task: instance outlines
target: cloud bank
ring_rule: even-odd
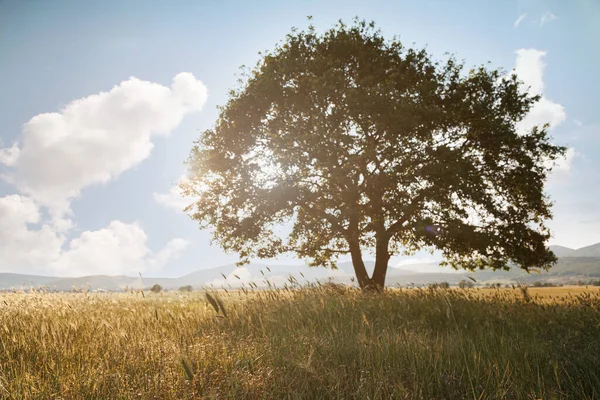
[[[132,77],[109,90],[72,101],[58,112],[38,114],[23,125],[20,137],[12,146],[0,149],[0,161],[9,171],[0,177],[14,186],[19,193],[0,198],[0,271],[13,271],[44,272],[71,275],[94,273],[120,274],[141,272],[160,268],[177,257],[187,246],[189,242],[179,238],[174,239],[161,250],[155,253],[146,246],[147,235],[138,224],[113,221],[105,228],[95,231],[86,231],[70,241],[66,240],[66,232],[73,227],[70,203],[87,186],[105,183],[137,165],[151,155],[154,138],[167,135],[180,124],[185,115],[201,110],[207,99],[207,88],[189,72],[175,75],[170,87]],[[44,221],[42,209],[47,210],[50,218]]]
[[[517,54],[514,72],[525,85],[531,95],[541,95],[540,99],[532,108],[522,121],[517,125],[517,130],[521,133],[526,133],[535,126],[542,126],[548,123],[551,130],[555,128],[566,120],[567,116],[564,106],[553,101],[547,98],[544,93],[544,81],[543,76],[546,65],[543,60],[547,53],[536,49],[520,49],[515,53]],[[574,148],[569,148],[564,158],[559,160],[555,163],[554,172],[565,172],[570,170],[572,160],[576,157],[577,153]]]
[[[41,214],[38,206],[28,196],[11,195],[0,198],[0,265],[0,272],[21,272],[25,269],[28,273],[55,274],[61,276],[76,276],[92,274],[107,274],[111,275],[132,274],[159,270],[175,260],[190,243],[182,238],[176,238],[167,243],[159,252],[153,252],[147,245],[147,235],[137,223],[130,224],[119,221],[113,221],[105,228],[94,231],[85,231],[68,242],[65,235],[54,230],[50,225],[46,224],[36,227],[41,221]]]
[[[186,114],[201,110],[207,98],[207,88],[190,73],[181,73],[175,76],[170,87],[134,78],[122,82],[111,90],[72,101],[59,112],[39,114],[30,119],[23,127],[19,142],[8,148],[0,149],[0,162],[12,168],[3,178],[15,186],[22,193],[30,196],[41,205],[49,207],[56,217],[67,214],[70,200],[80,195],[82,189],[89,185],[107,182],[149,157],[153,148],[152,138],[167,135],[178,126]]]

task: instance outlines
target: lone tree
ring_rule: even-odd
[[[150,289],[150,291],[154,293],[158,293],[162,291],[162,286],[158,284],[154,284]]]
[[[522,132],[516,127],[540,96],[529,96],[516,76],[481,66],[465,73],[463,64],[450,57],[443,62],[433,60],[425,50],[406,48],[397,40],[387,41],[372,23],[356,20],[350,27],[341,22],[324,34],[317,34],[312,26],[306,31],[293,30],[273,51],[263,54],[255,68],[245,74],[238,89],[232,90],[213,129],[204,131],[193,147],[188,161],[189,181],[182,185],[183,192],[195,200],[186,210],[203,228],[214,227],[214,238],[225,250],[239,253],[241,264],[253,258],[269,258],[283,252],[292,252],[316,266],[334,266],[338,256],[350,254],[359,286],[383,288],[390,257],[402,251],[408,254],[422,248],[441,250],[446,264],[458,268],[549,268],[557,259],[544,243],[551,236],[544,222],[551,217],[550,203],[543,191],[544,182],[555,161],[566,149],[551,144],[546,125]],[[363,262],[366,250],[375,254],[375,270],[370,278]],[[287,237],[276,236],[273,229],[284,224],[294,226]]]

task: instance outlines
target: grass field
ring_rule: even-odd
[[[115,399],[258,398],[455,399],[551,399],[555,398],[600,399],[600,291],[580,288],[502,289],[436,289],[387,290],[384,294],[366,294],[337,287],[252,292],[212,292],[212,305],[203,292],[153,294],[145,293],[109,294],[71,293],[0,293],[0,399]]]

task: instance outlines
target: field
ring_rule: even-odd
[[[106,294],[21,292],[0,294],[0,399],[76,399],[299,398],[414,399],[551,399],[555,398],[600,399],[600,291],[581,288],[503,289],[435,289],[388,290],[383,294],[366,294],[336,286],[286,290],[242,292],[143,293]]]

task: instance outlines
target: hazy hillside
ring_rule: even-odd
[[[557,257],[561,258],[562,257],[567,257],[571,255],[575,250],[567,247],[556,245],[548,247],[554,252],[554,253]]]
[[[7,273],[0,273],[0,289],[5,289],[13,287],[37,287],[45,285],[60,278],[54,277],[42,276]]]
[[[570,257],[600,257],[600,243],[598,243],[588,246],[575,250],[576,251],[568,256]]]
[[[550,246],[550,248],[559,258],[564,257],[576,257],[580,258],[587,257],[600,258],[600,242],[595,244],[577,249],[572,249],[567,247],[559,246]]]
[[[178,278],[144,278],[140,277],[96,275],[72,278],[25,275],[10,273],[0,273],[0,289],[23,288],[44,286],[50,289],[64,291],[75,288],[115,290],[148,288],[157,283],[166,289],[173,290],[183,286],[190,285],[195,288],[207,286],[217,288],[248,286],[251,282],[259,287],[266,287],[270,284],[280,287],[290,283],[290,275],[300,284],[311,282],[331,280],[335,282],[349,284],[353,282],[354,272],[351,262],[339,263],[337,270],[316,267],[312,268],[302,265],[277,265],[251,264],[241,267],[230,264],[194,272]],[[600,243],[579,249],[572,249],[561,246],[550,246],[559,258],[559,262],[549,272],[533,273],[528,274],[519,268],[508,271],[494,271],[486,270],[473,272],[440,270],[436,272],[423,273],[418,270],[435,271],[438,262],[408,265],[389,269],[386,284],[390,286],[422,285],[434,282],[446,281],[451,284],[456,284],[461,280],[471,277],[480,283],[491,282],[530,282],[538,280],[552,280],[562,282],[600,277]],[[374,266],[374,261],[365,261],[367,269],[371,274]]]
[[[164,287],[176,287],[172,278],[146,278],[123,276],[94,275],[75,278],[60,278],[45,285],[50,289],[61,290],[70,290],[75,287],[80,289],[83,288],[88,289],[121,290],[126,288],[139,289],[149,287],[157,283]]]
[[[557,276],[579,276],[600,277],[600,257],[564,257],[558,260],[560,261],[549,272],[550,275]]]

